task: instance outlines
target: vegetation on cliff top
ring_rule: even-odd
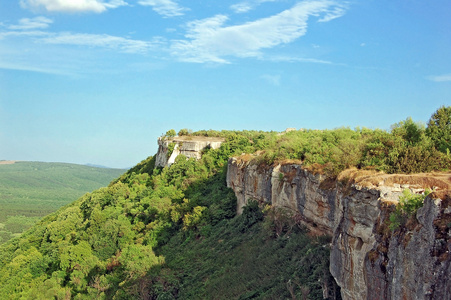
[[[297,298],[322,299],[324,289],[332,299],[340,296],[328,270],[329,258],[327,237],[309,238],[293,218],[273,209],[263,211],[252,201],[241,216],[235,216],[236,200],[234,193],[225,186],[227,160],[232,156],[260,151],[259,162],[269,163],[286,159],[300,159],[307,165],[322,164],[324,171],[333,175],[350,166],[381,169],[387,172],[411,172],[450,169],[449,149],[442,152],[443,139],[432,140],[428,129],[408,119],[393,126],[391,131],[346,128],[320,131],[310,130],[289,132],[282,135],[272,132],[244,131],[203,131],[192,134],[221,136],[227,138],[219,149],[205,149],[200,161],[179,156],[170,168],[154,168],[156,158],[150,157],[128,171],[106,187],[85,195],[73,203],[46,217],[21,236],[0,247],[0,299],[164,299]]]
[[[245,147],[243,153],[252,153],[259,150],[262,152],[255,159],[259,162],[269,164],[288,159],[294,159],[302,161],[305,166],[320,165],[322,170],[328,175],[335,176],[345,169],[352,167],[380,170],[390,174],[397,173],[418,173],[434,171],[445,171],[451,169],[451,107],[441,106],[431,117],[426,128],[422,123],[415,122],[410,118],[392,125],[390,132],[377,129],[357,128],[353,130],[349,128],[340,128],[332,130],[308,130],[290,131],[286,133],[246,131],[238,132],[209,130],[190,133],[193,135],[220,136],[232,141],[240,140],[240,144]],[[190,130],[182,129],[181,131],[184,135],[189,134]]]

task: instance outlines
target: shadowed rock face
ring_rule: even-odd
[[[167,138],[161,137],[158,140],[159,148],[156,157],[156,162],[155,167],[162,167],[169,166],[174,162],[176,157],[181,154],[188,158],[201,159],[201,151],[208,147],[215,149],[219,148],[224,140],[223,138],[211,137],[183,136],[179,137]],[[173,144],[173,151],[169,154],[170,144]]]
[[[330,271],[341,288],[342,298],[347,299],[451,299],[450,263],[451,259],[449,252],[451,248],[449,227],[451,227],[451,200],[448,190],[451,174],[388,175],[378,173],[352,178],[353,184],[346,184],[341,181],[332,181],[324,175],[314,174],[306,169],[299,163],[291,162],[272,166],[252,164],[249,157],[231,158],[228,163],[227,186],[233,189],[238,199],[237,213],[241,213],[243,207],[251,199],[296,211],[306,226],[315,234],[327,234],[332,236]],[[415,192],[420,192],[427,188],[434,188],[441,190],[426,198],[424,205],[403,228],[394,232],[388,229],[389,215],[403,190],[408,188]]]

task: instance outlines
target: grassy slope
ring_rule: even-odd
[[[81,165],[62,163],[28,162],[17,162],[13,164],[0,164],[0,244],[10,238],[12,234],[18,234],[44,216],[73,201],[86,193],[107,185],[112,180],[122,174],[126,170],[102,168]]]
[[[243,231],[239,229],[242,219],[238,217],[214,226],[208,236],[197,238],[186,239],[180,235],[175,237],[160,252],[165,256],[166,264],[164,269],[159,271],[157,276],[148,276],[152,281],[150,295],[172,294],[182,299],[301,299],[307,295],[309,299],[323,299],[322,288],[326,285],[329,289],[329,298],[334,299],[340,299],[338,287],[334,283],[328,269],[329,263],[329,250],[327,246],[330,241],[325,237],[314,239],[309,237],[300,229],[285,234],[280,237],[274,237],[268,229],[269,219],[258,223]]]

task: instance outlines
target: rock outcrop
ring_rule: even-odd
[[[215,149],[219,148],[224,140],[223,138],[214,137],[192,136],[178,136],[176,137],[158,137],[158,143],[159,147],[156,156],[156,167],[162,167],[169,166],[174,163],[176,157],[181,154],[189,158],[201,159],[201,151],[209,147],[210,148]]]
[[[272,166],[252,163],[249,154],[236,158],[231,158],[228,164],[227,185],[233,189],[238,199],[237,212],[241,213],[243,207],[251,199],[296,211],[305,225],[315,234],[326,234],[332,236],[330,270],[341,289],[343,299],[451,299],[450,265],[451,259],[450,255],[451,199],[449,191],[451,183],[451,174],[390,175],[367,171],[351,170],[341,173],[337,181],[303,167],[300,162],[286,162]],[[389,216],[405,188],[415,193],[421,193],[426,187],[436,191],[425,199],[423,207],[400,229],[393,231],[388,228]]]

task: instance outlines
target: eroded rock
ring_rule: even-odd
[[[238,199],[237,212],[241,213],[243,208],[250,199],[294,210],[299,213],[304,224],[315,234],[326,234],[332,236],[330,270],[341,289],[343,299],[451,299],[451,284],[447,282],[450,274],[450,250],[451,204],[449,189],[451,174],[386,175],[381,173],[353,170],[349,171],[334,181],[321,174],[315,174],[303,167],[300,162],[287,162],[270,166],[263,164],[252,163],[252,157],[248,155],[230,159],[228,163],[227,185],[233,189]],[[404,188],[418,193],[427,188],[435,188],[438,192],[427,197],[423,207],[407,222],[406,226],[395,231],[389,230],[389,216]]]

